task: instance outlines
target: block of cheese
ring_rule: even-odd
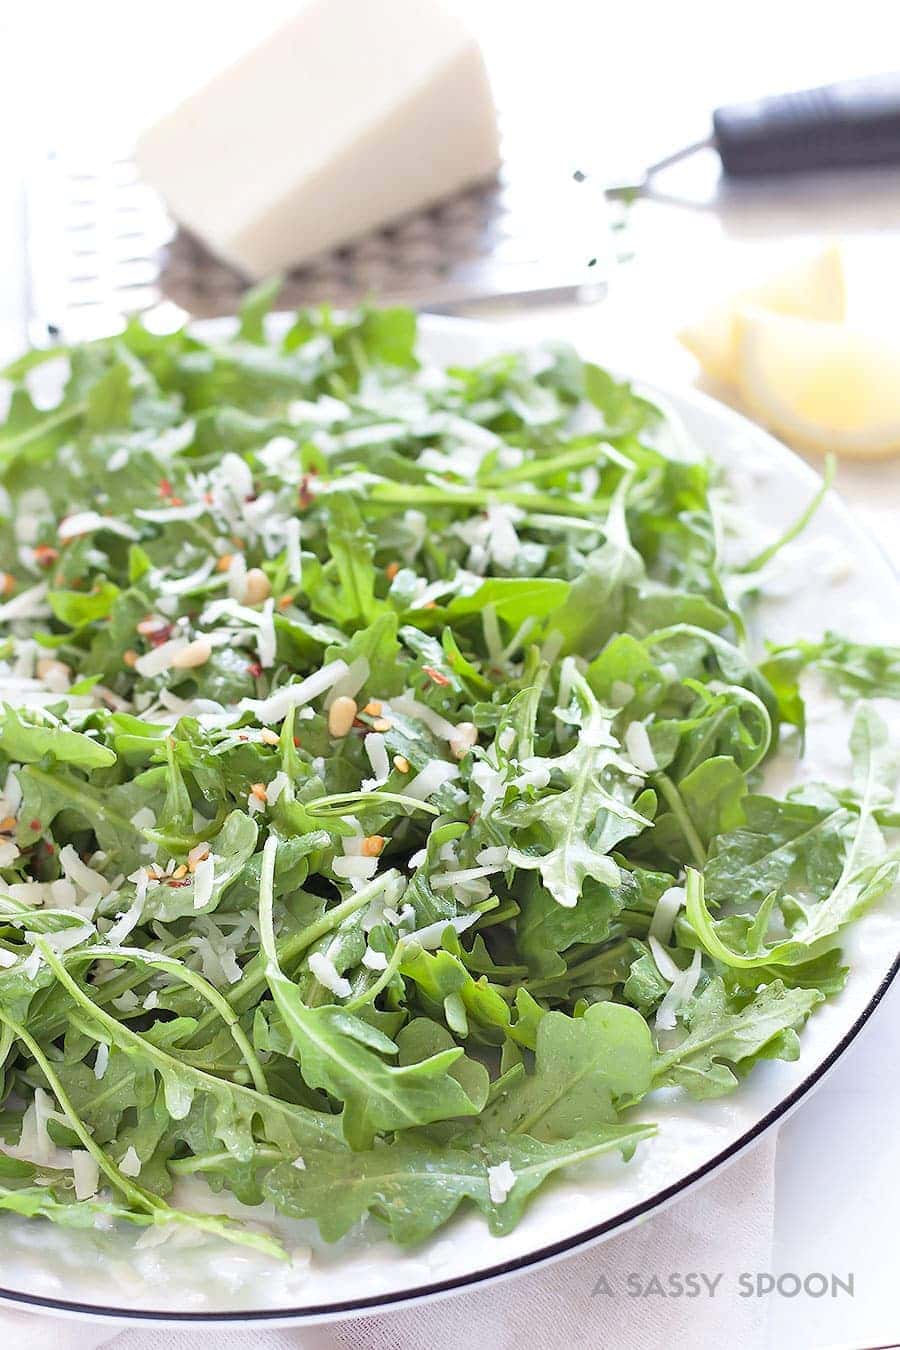
[[[465,26],[436,0],[307,0],[300,12],[249,53],[179,105],[140,137],[136,160],[145,179],[161,193],[176,220],[201,237],[214,252],[248,276],[260,277],[281,271],[495,173],[499,160],[495,111],[480,48]]]

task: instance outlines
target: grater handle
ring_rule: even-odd
[[[713,115],[714,139],[726,174],[736,177],[803,172],[816,169],[900,164],[900,72],[882,75],[849,80],[811,89],[718,108]]]

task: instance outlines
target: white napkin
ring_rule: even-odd
[[[547,1266],[486,1287],[381,1315],[311,1328],[218,1330],[146,1328],[132,1331],[0,1309],[0,1342],[20,1350],[201,1350],[403,1350],[451,1350],[489,1338],[493,1350],[517,1350],[525,1344],[543,1350],[653,1350],[719,1350],[722,1345],[740,1345],[743,1350],[766,1350],[766,1300],[740,1297],[739,1274],[770,1270],[774,1214],[775,1133],[703,1186],[623,1234]],[[654,1274],[665,1289],[670,1275],[706,1274],[712,1282],[721,1273],[714,1296],[668,1297],[652,1291]]]

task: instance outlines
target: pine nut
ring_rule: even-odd
[[[363,839],[361,852],[362,856],[370,858],[379,856],[384,848],[385,841],[384,837],[377,835],[372,835]]]
[[[251,786],[251,795],[261,802],[265,804],[268,800],[266,788],[263,783],[256,783]]]
[[[189,853],[187,865],[188,870],[192,875],[196,870],[198,863],[209,857],[210,853],[210,849],[208,845],[201,845],[196,847]]]
[[[356,701],[352,698],[347,696],[338,696],[331,705],[328,716],[328,728],[331,735],[338,738],[346,736],[350,730],[356,718],[358,709]]]
[[[268,578],[260,568],[251,568],[246,575],[244,594],[244,603],[250,606],[262,603],[271,595],[271,585]]]
[[[219,559],[216,565],[216,571],[219,573],[226,573],[229,569],[233,560],[233,554],[229,553],[224,553]]]
[[[279,735],[267,728],[263,728],[260,733],[260,741],[265,744],[271,746],[278,746],[280,742]]]
[[[53,658],[44,657],[38,659],[36,663],[36,674],[38,679],[44,680],[55,677],[69,678],[71,674],[71,668],[65,663]]]
[[[393,765],[399,771],[397,772],[405,773],[409,772],[411,766],[407,758],[400,754],[398,754],[393,757]]]
[[[171,659],[172,667],[178,669],[190,669],[198,667],[206,663],[212,654],[212,649],[210,643],[204,639],[196,639],[188,644],[185,648],[174,654]]]

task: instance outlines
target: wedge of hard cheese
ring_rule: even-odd
[[[309,0],[299,14],[142,135],[136,154],[143,177],[162,194],[176,220],[200,236],[214,252],[249,276],[258,277],[283,270],[494,173],[499,161],[495,113],[480,48],[464,26],[435,0]]]

